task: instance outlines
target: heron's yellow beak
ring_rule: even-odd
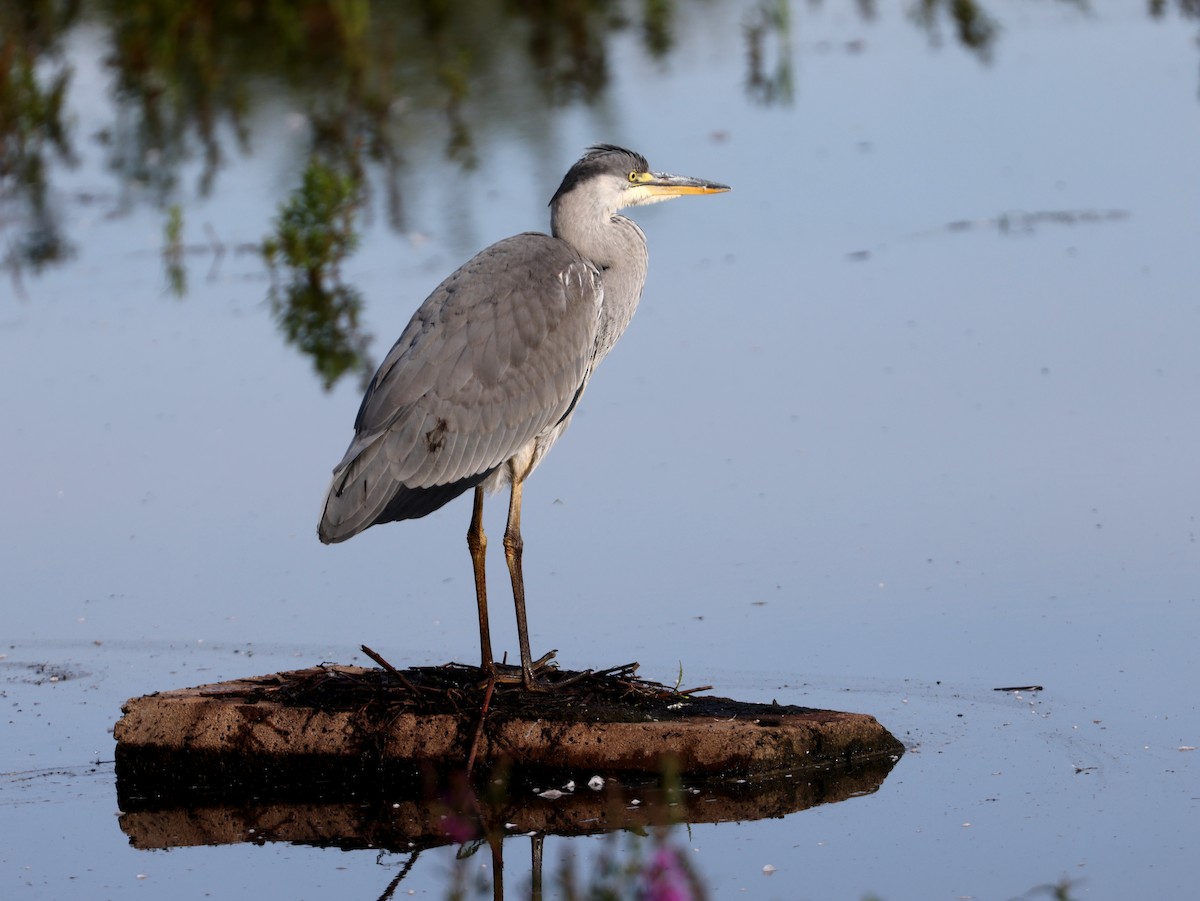
[[[641,186],[648,195],[665,197],[698,194],[710,194],[730,191],[730,186],[701,179],[664,173],[645,173],[640,176]]]
[[[626,205],[637,205],[657,202],[685,195],[698,195],[720,193],[731,190],[729,186],[701,179],[664,173],[641,172],[630,174],[630,189],[626,194]]]

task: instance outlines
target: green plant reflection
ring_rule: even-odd
[[[52,160],[71,165],[76,162],[66,122],[65,102],[73,71],[62,55],[63,36],[77,18],[78,4],[38,0],[32,3],[0,3],[0,234],[8,221],[19,223],[19,233],[2,252],[4,268],[9,270],[19,292],[24,270],[36,272],[72,257],[72,249],[52,204],[49,179]]]
[[[263,253],[273,274],[269,297],[272,310],[287,341],[310,357],[327,390],[348,372],[357,372],[364,380],[371,370],[366,350],[369,339],[359,330],[359,315],[363,301],[358,290],[341,282],[340,264],[357,247],[359,236],[354,226],[362,195],[361,180],[353,170],[340,170],[314,156],[304,171],[301,184],[282,206],[274,222],[274,233],[263,242]]]

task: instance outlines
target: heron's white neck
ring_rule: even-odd
[[[569,204],[558,204],[552,212],[552,234],[569,243],[601,271],[604,294],[596,345],[595,363],[606,355],[625,331],[639,303],[648,268],[648,252],[644,233],[634,221],[611,211],[602,216],[578,216]]]

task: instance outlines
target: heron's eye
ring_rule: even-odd
[[[639,179],[639,174],[637,170],[630,170],[628,177],[629,181],[634,184],[638,183]]]

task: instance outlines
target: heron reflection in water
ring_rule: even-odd
[[[644,232],[619,210],[685,195],[726,192],[728,185],[651,171],[642,155],[611,145],[596,145],[571,167],[550,202],[552,234],[524,233],[492,244],[443,281],[419,308],[370,381],[355,422],[355,434],[329,485],[318,531],[322,543],[339,543],[376,524],[425,516],[472,488],[475,502],[467,536],[475,578],[483,671],[497,675],[490,639],[485,580],[486,538],[482,526],[483,494],[509,485],[511,494],[503,545],[514,592],[523,687],[538,688],[536,672],[550,655],[534,663],[530,652],[522,570],[521,505],[524,482],[567,426],[595,368],[623,334],[640,301],[649,257]]]

